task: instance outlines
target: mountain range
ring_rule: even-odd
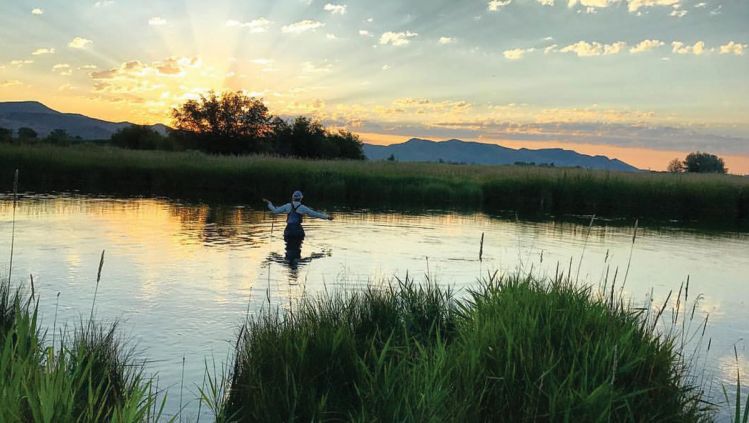
[[[515,149],[493,144],[470,142],[455,139],[439,142],[417,138],[413,138],[403,143],[385,146],[364,144],[364,152],[367,158],[373,160],[380,160],[390,158],[400,161],[434,162],[438,161],[489,165],[526,164],[544,165],[562,167],[577,167],[625,171],[637,171],[637,168],[619,160],[600,155],[592,156],[583,154],[570,150],[555,148],[534,150],[525,148]]]
[[[611,159],[601,155],[591,156],[564,149],[514,149],[493,144],[470,142],[454,139],[440,142],[416,138],[412,138],[406,142],[384,146],[380,145],[364,144],[363,150],[367,158],[373,160],[383,160],[392,157],[397,161],[443,162],[494,165],[518,164],[518,163],[564,167],[578,167],[625,171],[637,171],[638,169],[617,159]],[[22,102],[0,102],[0,127],[16,130],[22,127],[33,128],[42,138],[55,129],[62,129],[72,136],[77,136],[87,140],[101,140],[108,139],[117,131],[132,124],[128,122],[111,122],[79,114],[58,112],[36,101],[24,101]],[[161,123],[150,127],[165,135],[169,128]]]
[[[0,102],[0,127],[11,129],[15,131],[19,128],[26,127],[33,129],[42,137],[57,129],[65,130],[70,136],[77,136],[87,140],[109,139],[119,129],[132,125],[130,122],[113,122],[92,118],[84,115],[71,113],[63,113],[52,109],[41,103],[34,101],[24,101],[20,102]],[[168,128],[160,123],[150,127],[165,135]]]

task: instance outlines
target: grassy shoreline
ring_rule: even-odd
[[[22,189],[36,192],[73,191],[90,194],[163,196],[188,200],[229,202],[254,202],[263,197],[283,197],[293,190],[301,189],[317,203],[342,204],[353,207],[440,207],[494,212],[512,210],[524,216],[590,214],[611,218],[623,217],[659,221],[679,221],[741,229],[749,228],[749,178],[726,175],[627,173],[578,169],[502,166],[454,165],[443,164],[341,161],[314,161],[257,156],[251,157],[211,156],[195,152],[138,151],[88,145],[72,147],[0,145],[0,179],[11,182],[13,169],[20,168]]]
[[[685,361],[673,338],[657,334],[652,316],[630,309],[612,295],[595,296],[590,288],[575,286],[562,276],[547,281],[515,274],[487,279],[465,299],[455,299],[450,291],[429,284],[418,286],[407,280],[394,287],[305,299],[288,313],[268,312],[248,321],[240,332],[233,370],[226,380],[224,401],[216,402],[216,422],[229,421],[434,421],[661,421],[698,422],[711,420],[711,408],[702,401],[700,388],[689,383]]]

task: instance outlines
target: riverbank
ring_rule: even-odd
[[[96,194],[162,196],[198,201],[255,202],[264,197],[281,197],[299,188],[316,201],[358,207],[436,207],[483,210],[488,212],[513,211],[525,216],[595,214],[601,217],[672,221],[745,229],[749,223],[749,178],[725,175],[630,173],[575,169],[531,167],[458,165],[430,163],[367,162],[351,161],[314,161],[255,156],[241,157],[211,156],[194,152],[139,151],[88,145],[73,147],[0,145],[0,179],[6,182],[7,192],[11,189],[13,169],[21,169],[21,191],[52,192],[57,191]]]

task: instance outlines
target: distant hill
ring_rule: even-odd
[[[54,110],[41,103],[33,101],[23,102],[0,102],[0,127],[16,130],[22,127],[33,128],[42,138],[55,129],[62,129],[72,136],[79,136],[85,140],[109,139],[113,133],[122,128],[133,124],[129,122],[112,122],[88,117],[80,114],[62,113]],[[165,135],[168,128],[160,123],[150,127]]]
[[[439,161],[478,164],[498,165],[513,164],[520,162],[539,165],[552,165],[558,167],[577,167],[625,171],[639,171],[635,167],[616,159],[611,159],[605,156],[591,156],[559,148],[534,150],[528,149],[513,149],[498,145],[464,141],[455,139],[439,142],[422,139],[414,138],[402,143],[385,146],[368,144],[364,144],[364,152],[367,158],[373,160],[379,160],[386,159],[392,155],[399,161],[411,161],[434,162]]]

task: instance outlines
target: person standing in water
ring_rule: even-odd
[[[316,211],[300,203],[304,195],[299,191],[295,191],[292,195],[292,201],[276,208],[268,199],[262,199],[266,203],[270,211],[275,214],[287,214],[287,225],[284,231],[284,240],[288,242],[290,240],[303,240],[305,235],[302,225],[304,215],[320,219],[333,220],[328,214]]]

